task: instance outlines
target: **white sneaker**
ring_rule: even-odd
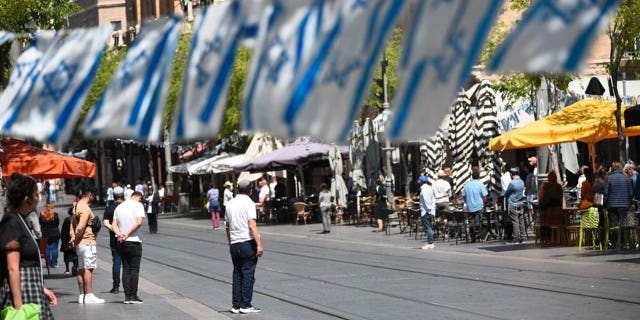
[[[78,303],[80,304],[84,304],[85,296],[84,294],[80,294],[78,297]]]
[[[435,249],[435,244],[431,243],[433,244],[426,244],[421,247],[422,250],[426,250]]]
[[[245,314],[250,313],[257,313],[261,311],[261,309],[253,307],[248,307],[250,308],[240,308],[239,312]]]
[[[84,302],[86,304],[102,304],[106,301],[103,299],[101,299],[97,297],[92,293],[85,295]]]
[[[232,307],[230,310],[231,313],[234,314],[239,314],[240,312],[240,308],[238,308]]]

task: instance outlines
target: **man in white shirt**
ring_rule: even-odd
[[[125,293],[124,304],[141,304],[144,302],[137,295],[138,288],[139,272],[142,253],[141,233],[139,229],[145,216],[145,212],[144,207],[141,202],[142,198],[142,192],[135,191],[131,195],[129,199],[121,203],[114,211],[113,226],[113,230],[116,235],[119,242],[119,249],[123,265],[122,282]]]
[[[420,208],[421,218],[424,225],[427,236],[427,243],[421,247],[424,250],[435,249],[434,241],[433,222],[435,215],[435,199],[433,189],[427,183],[429,179],[425,176],[420,176],[418,180],[418,184],[420,185]]]
[[[227,238],[230,246],[230,250],[233,266],[232,299],[232,307],[230,311],[235,314],[242,313],[253,313],[260,312],[260,309],[253,307],[252,302],[253,289],[255,270],[259,258],[263,253],[263,249],[256,221],[256,206],[249,196],[252,191],[251,183],[247,180],[238,181],[237,196],[231,200],[226,205],[226,212],[225,217]]]
[[[437,174],[438,178],[434,183],[433,181],[432,188],[434,193],[436,205],[439,210],[447,210],[449,202],[452,195],[452,191],[450,185],[445,178],[446,178],[446,174],[443,170],[439,170]]]

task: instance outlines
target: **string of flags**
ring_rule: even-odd
[[[403,50],[397,70],[399,87],[392,102],[389,135],[394,140],[409,140],[433,135],[470,73],[504,4],[504,0],[347,0],[343,1],[321,0],[295,1],[273,0],[269,1],[229,1],[205,8],[196,19],[182,90],[171,127],[170,140],[176,141],[211,137],[220,132],[236,51],[242,45],[252,45],[253,52],[248,78],[243,89],[242,128],[249,131],[267,131],[282,137],[312,136],[325,141],[346,141],[366,95],[378,62],[390,35],[402,17],[411,17],[404,34]],[[7,86],[0,96],[0,130],[3,135],[33,138],[48,143],[60,145],[68,141],[90,89],[112,29],[108,26],[64,32],[40,31],[19,58]],[[182,19],[170,16],[145,23],[97,104],[93,106],[80,128],[85,136],[99,138],[126,138],[157,143],[162,140],[162,116],[165,111],[171,68]],[[606,27],[620,0],[536,0],[530,7],[488,64],[490,70],[497,72],[576,72],[581,67],[594,39]],[[0,30],[0,45],[17,37],[12,33]]]

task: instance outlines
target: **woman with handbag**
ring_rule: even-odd
[[[44,286],[41,272],[39,246],[29,231],[24,219],[30,212],[34,211],[39,200],[39,196],[36,181],[31,177],[15,173],[11,177],[6,192],[8,206],[0,224],[0,279],[0,307],[2,311],[2,318],[10,318],[13,314],[20,313],[30,316],[34,313],[39,313],[40,319],[54,319],[50,306],[54,306],[58,303],[55,294]]]

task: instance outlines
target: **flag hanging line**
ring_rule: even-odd
[[[461,86],[465,83],[501,7],[504,0],[463,1],[459,0],[355,0],[335,1],[323,0],[295,1],[272,0],[268,1],[235,1],[209,7],[201,12],[197,20],[174,122],[170,124],[172,141],[214,136],[220,132],[237,47],[248,44],[254,45],[249,74],[244,87],[241,124],[249,131],[265,130],[282,137],[309,135],[325,141],[345,141],[370,85],[378,60],[391,32],[405,12],[413,18],[405,36],[404,50],[398,69],[399,86],[392,104],[388,128],[392,140],[404,140],[429,136],[435,132]],[[102,50],[92,51],[81,58],[71,49],[48,53],[47,42],[56,43],[57,49],[75,30],[46,35],[38,31],[35,41],[20,57],[0,100],[0,130],[5,133],[24,136],[58,144],[66,142],[101,58]],[[166,17],[145,24],[97,105],[91,109],[81,128],[86,136],[98,138],[132,138],[156,143],[161,140],[162,115],[166,107],[167,90],[171,66],[182,18]],[[490,66],[495,70],[550,72],[573,71],[579,66],[600,28],[608,22],[620,0],[569,0],[561,1],[539,0],[531,6],[500,48]],[[54,108],[44,108],[44,96],[63,101]],[[0,43],[22,36],[0,30]],[[40,134],[25,128],[39,122],[45,130]],[[55,76],[66,81],[46,81],[44,75],[54,72]],[[89,40],[78,36],[78,47],[89,46]],[[42,62],[45,57],[55,57],[58,65]],[[69,60],[79,63],[73,69],[68,64]]]
[[[172,16],[148,22],[141,30],[140,34],[135,40],[98,103],[88,116],[83,125],[84,134],[91,137],[102,138],[130,137],[135,139],[157,143],[161,142],[161,122],[168,90],[171,61],[174,53],[182,20]]]

